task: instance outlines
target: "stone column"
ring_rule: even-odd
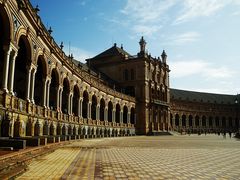
[[[51,79],[49,79],[47,85],[47,90],[46,97],[47,95],[46,100],[46,105],[49,109],[49,103],[50,89]]]
[[[31,92],[30,90],[31,94],[31,101],[34,105],[34,91],[35,83],[35,79],[36,69],[33,69],[32,73],[31,86]]]
[[[172,128],[175,129],[175,116],[173,116],[172,119]]]
[[[91,104],[93,103],[89,102],[88,103],[88,112],[87,110],[88,114],[87,116],[90,120],[91,118]]]
[[[61,86],[60,88],[59,95],[59,108],[62,113],[62,94],[63,90]]]
[[[98,104],[96,108],[96,120],[99,120],[100,118],[100,105]]]
[[[186,127],[189,128],[189,116],[186,116]]]
[[[46,79],[43,79],[44,86],[43,91],[44,91],[43,94],[43,106],[46,107],[46,101],[47,91],[48,87],[47,89],[48,83],[47,77]]]
[[[108,121],[108,110],[105,106],[104,113],[104,121]]]
[[[32,67],[30,66],[31,67],[27,67],[28,74],[27,79],[27,87],[26,96],[26,100],[30,102],[30,91],[31,87],[30,89],[31,83],[31,75]]]
[[[59,109],[60,105],[60,89],[61,91],[60,86],[58,86],[57,91],[57,96],[56,94],[57,99],[56,97],[57,103],[57,108],[60,112],[60,107]]]
[[[4,52],[4,60],[3,75],[3,80],[2,84],[3,82],[2,86],[4,91],[8,93],[8,80],[9,62],[10,56],[12,49],[12,48],[10,45],[9,47],[5,47],[3,48]]]
[[[115,113],[116,115],[116,110],[114,108],[112,111],[112,122],[116,122]]]
[[[17,55],[17,53],[16,51],[12,59],[11,58],[10,69],[9,84],[10,82],[9,87],[9,91],[13,96],[14,94],[13,90],[14,82],[15,68],[15,63]]]
[[[129,125],[130,121],[130,112],[128,112],[127,117],[127,122]]]
[[[79,103],[81,103],[81,99],[79,97],[78,102],[78,114],[77,114],[79,118],[80,116],[80,112],[81,112],[80,108],[81,104]]]
[[[82,117],[82,105],[83,99],[81,98],[79,98],[79,115],[81,119]]]
[[[70,93],[66,96],[68,96],[68,105],[67,112],[70,116],[72,114],[71,111],[71,106],[72,102],[71,104],[72,100],[71,102],[72,94]]]
[[[120,123],[123,123],[123,111],[121,109],[120,114]]]

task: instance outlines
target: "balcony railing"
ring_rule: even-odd
[[[15,96],[5,95],[0,93],[0,100],[3,99],[3,101],[2,105],[4,106],[4,105],[9,109],[23,113],[28,113],[44,119],[47,118],[51,120],[56,121],[70,122],[77,123],[81,125],[93,125],[97,126],[114,127],[122,127],[133,128],[136,126],[133,124],[128,124],[112,122],[96,120],[89,119],[87,118],[83,118],[76,116],[66,114],[44,107],[36,105],[32,103],[16,97]]]

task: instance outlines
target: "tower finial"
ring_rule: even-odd
[[[164,49],[161,55],[163,63],[166,63],[167,55]]]
[[[145,53],[145,48],[147,43],[146,42],[144,39],[144,37],[142,36],[139,42],[140,46],[140,53],[144,53],[143,54]]]

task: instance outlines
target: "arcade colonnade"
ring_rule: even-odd
[[[90,135],[94,136],[108,134],[108,136],[119,135],[135,134],[135,125],[136,121],[135,110],[135,99],[112,89],[105,85],[99,77],[75,64],[71,57],[67,57],[54,41],[50,33],[45,28],[29,3],[23,3],[24,9],[15,1],[11,1],[0,1],[0,50],[1,54],[0,59],[0,68],[1,98],[1,136],[8,136],[64,135],[71,135],[75,134],[84,135]]]
[[[232,114],[228,116],[211,115],[191,114],[183,114],[175,113],[170,115],[170,123],[173,130],[180,132],[184,132],[195,133],[200,132],[198,133],[208,132],[206,133],[221,132],[230,132],[228,131],[234,132],[238,129],[235,128],[239,127],[239,123],[238,119],[233,117]]]

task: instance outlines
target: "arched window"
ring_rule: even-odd
[[[116,106],[116,123],[120,123],[120,105],[118,103]]]
[[[177,113],[175,116],[175,125],[178,126],[179,126],[179,115]]]
[[[67,78],[65,78],[63,84],[62,100],[62,112],[65,113],[69,113],[69,99],[70,87],[69,82]]]
[[[93,95],[92,98],[91,111],[91,119],[96,120],[96,113],[97,103],[97,99],[95,95]]]
[[[210,115],[209,120],[209,127],[212,127],[213,125],[213,119]]]
[[[182,115],[182,126],[186,126],[186,115]]]
[[[56,110],[57,108],[57,100],[58,92],[59,82],[59,78],[58,73],[56,69],[53,69],[51,73],[51,79],[50,88],[49,103],[50,108]]]
[[[105,106],[105,102],[103,98],[102,98],[100,102],[100,121],[104,121],[104,116]]]
[[[205,127],[206,127],[206,116],[203,116],[202,119],[202,126]]]
[[[89,99],[88,92],[86,91],[84,91],[83,95],[82,110],[82,114],[83,118],[87,118],[88,116],[88,105]]]
[[[219,116],[215,117],[215,121],[216,127],[219,127],[219,117],[217,117]]]
[[[21,36],[19,41],[18,46],[19,48],[17,58],[16,56],[14,79],[14,91],[16,94],[16,96],[22,99],[26,99],[27,85],[27,80],[28,74],[27,65],[30,64],[31,58],[31,50],[29,42],[25,36]],[[33,71],[31,71],[31,77],[33,77]],[[28,96],[27,98],[29,98]]]
[[[222,127],[225,128],[226,128],[226,118],[224,117],[222,117]]]
[[[77,85],[74,86],[73,97],[73,112],[75,116],[78,116],[79,102],[78,104],[80,96],[79,89]]]
[[[47,74],[46,69],[46,63],[43,57],[41,55],[39,58],[38,56],[37,66],[37,70],[35,75],[35,79],[34,96],[34,100],[36,105],[43,106],[44,104],[44,82],[46,78]]]
[[[228,119],[229,123],[229,127],[233,127],[232,117],[229,117]]]
[[[189,115],[189,126],[192,127],[193,125],[193,116],[191,115]]]
[[[112,122],[112,115],[113,105],[111,101],[109,101],[108,106],[108,122]]]
[[[123,111],[123,123],[127,124],[125,123],[127,123],[128,109],[127,106],[124,106]]]
[[[135,110],[132,106],[131,110],[130,121],[131,124],[135,124]]]
[[[196,116],[195,119],[195,126],[197,126],[198,127],[200,123],[199,122],[199,116]]]

